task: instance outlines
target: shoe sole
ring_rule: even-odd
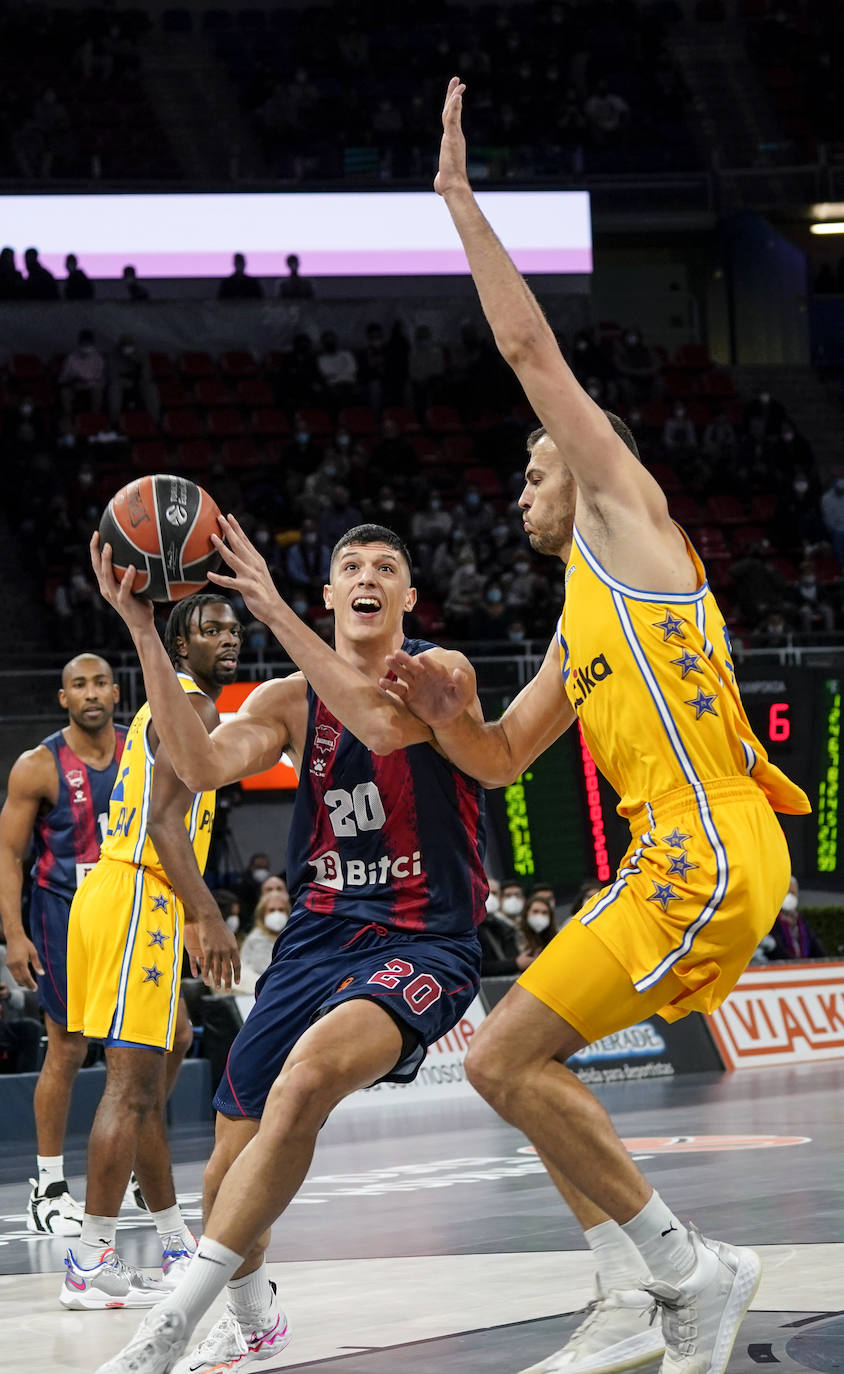
[[[29,1215],[26,1221],[26,1227],[29,1232],[37,1235],[58,1236],[68,1238],[74,1238],[81,1235],[82,1225],[81,1221],[77,1223],[65,1220],[64,1224],[76,1228],[72,1230],[62,1229],[53,1229],[49,1226],[41,1225]]]
[[[60,1303],[66,1310],[97,1311],[116,1308],[138,1309],[155,1307],[165,1295],[164,1290],[146,1293],[137,1291],[124,1297],[115,1296],[111,1297],[101,1292],[93,1291],[71,1291],[65,1287],[60,1294]]]
[[[293,1338],[293,1334],[288,1328],[287,1333],[275,1341],[265,1357],[250,1349],[247,1355],[243,1356],[234,1364],[230,1361],[221,1361],[216,1364],[209,1363],[195,1368],[202,1370],[202,1374],[222,1374],[236,1367],[238,1374],[250,1374],[251,1371],[259,1369],[270,1374],[276,1366],[273,1362],[280,1357]],[[190,1364],[186,1362],[185,1369],[194,1369]],[[189,1361],[189,1355],[184,1358]],[[176,1364],[174,1370],[180,1367]]]
[[[740,1252],[739,1264],[731,1288],[727,1303],[719,1325],[711,1361],[705,1374],[723,1374],[727,1366],[742,1322],[759,1288],[762,1274],[762,1265],[758,1255],[750,1249],[745,1249]]]
[[[575,1363],[552,1362],[553,1357],[521,1371],[520,1374],[622,1374],[626,1371],[644,1367],[661,1360],[665,1350],[664,1343],[658,1339],[652,1342],[649,1348],[636,1350],[629,1348],[633,1341],[640,1342],[640,1338],[631,1338],[631,1342],[620,1342],[615,1348],[614,1358],[598,1363],[598,1356]]]

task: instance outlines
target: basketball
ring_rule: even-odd
[[[221,557],[211,543],[210,534],[219,532],[217,505],[203,488],[183,477],[159,474],[144,476],[127,484],[110,500],[99,524],[100,546],[111,544],[114,570],[118,580],[131,564],[137,569],[133,592],[157,602],[177,601],[200,590],[207,583],[208,573],[220,567]]]

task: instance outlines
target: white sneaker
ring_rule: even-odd
[[[84,1207],[70,1195],[66,1179],[49,1184],[42,1195],[38,1191],[36,1179],[29,1179],[32,1188],[27,1205],[26,1225],[28,1230],[35,1233],[74,1237],[81,1234]]]
[[[124,1207],[133,1207],[143,1211],[149,1210],[143,1196],[137,1176],[132,1172],[129,1179],[121,1206]]]
[[[103,1250],[99,1263],[89,1268],[81,1267],[72,1251],[68,1250],[64,1262],[66,1271],[64,1284],[60,1294],[60,1301],[65,1308],[72,1310],[99,1310],[128,1307],[152,1307],[161,1301],[167,1292],[160,1278],[150,1277],[121,1260],[112,1247]]]
[[[190,1233],[179,1232],[171,1234],[163,1243],[162,1256],[162,1286],[169,1291],[175,1288],[183,1276],[197,1247],[196,1238]]]
[[[214,1374],[218,1371],[236,1370],[240,1374],[267,1367],[267,1362],[275,1359],[293,1338],[286,1317],[279,1307],[275,1298],[275,1284],[272,1285],[274,1297],[271,1317],[260,1326],[246,1332],[229,1304],[225,1312],[201,1342],[173,1367],[172,1374]]]
[[[110,1360],[100,1366],[95,1374],[167,1374],[183,1353],[187,1344],[186,1326],[183,1314],[174,1309],[159,1307],[148,1314],[142,1321],[135,1336]]]
[[[754,1251],[703,1238],[695,1227],[690,1227],[689,1232],[697,1263],[691,1273],[677,1287],[654,1279],[646,1285],[662,1311],[662,1326],[666,1349],[661,1374],[724,1374],[741,1323],[758,1288],[761,1276],[761,1261]]]
[[[598,1296],[589,1304],[586,1317],[571,1335],[564,1346],[541,1362],[523,1370],[521,1374],[615,1374],[654,1362],[662,1357],[665,1346],[650,1294],[642,1290],[611,1291],[605,1295],[598,1284]]]

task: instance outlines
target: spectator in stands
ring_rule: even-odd
[[[64,286],[64,300],[88,300],[94,298],[95,292],[93,284],[83,269],[79,267],[78,260],[75,254],[68,254],[65,259],[65,266],[67,277]]]
[[[500,895],[500,914],[515,927],[517,919],[523,911],[525,906],[525,894],[523,884],[517,879],[513,878],[502,883]]]
[[[290,911],[289,897],[281,892],[269,892],[261,896],[255,908],[252,928],[246,936],[241,947],[242,976],[240,987],[244,991],[244,982],[252,984],[253,991],[255,982],[270,964],[276,940],[288,922]]]
[[[471,543],[465,543],[457,556],[457,564],[450,578],[445,598],[444,609],[452,633],[463,633],[466,629],[469,618],[483,593],[484,579],[483,575],[478,569],[475,551]]]
[[[753,628],[766,621],[772,612],[781,609],[786,596],[786,584],[774,561],[774,551],[768,539],[764,539],[749,549],[744,556],[733,563],[730,570],[732,576],[735,595],[743,620]]]
[[[745,417],[749,432],[755,438],[763,438],[769,435],[779,434],[787,417],[784,407],[772,397],[769,389],[765,387],[759,390],[755,398],[747,407]]]
[[[382,485],[379,489],[374,503],[371,508],[371,519],[375,522],[390,528],[403,539],[407,540],[409,533],[410,514],[406,506],[399,502],[397,498],[396,490],[390,483]],[[370,518],[370,512],[367,508],[367,518]]]
[[[467,626],[467,636],[470,641],[504,641],[506,637],[506,627],[508,615],[504,600],[504,591],[499,581],[491,580],[485,587],[482,601],[473,608]]]
[[[823,494],[821,501],[821,511],[823,522],[828,533],[833,552],[840,566],[844,569],[844,473],[839,472],[831,485]]]
[[[279,297],[283,299],[311,299],[314,295],[314,288],[311,280],[300,275],[300,258],[295,254],[289,254],[286,259],[286,263],[288,270],[288,276],[282,279],[279,288]]]
[[[387,364],[387,353],[382,326],[376,322],[370,322],[366,327],[364,345],[358,356],[358,380],[366,403],[376,418],[380,418],[383,406]]]
[[[808,560],[801,565],[799,579],[796,591],[797,613],[800,626],[805,633],[817,631],[829,634],[834,630],[834,609],[825,591],[817,582],[815,567],[812,561]]]
[[[718,408],[704,429],[701,446],[703,453],[715,463],[718,463],[734,454],[737,446],[737,435],[735,427],[728,418],[724,408]]]
[[[627,329],[619,337],[613,349],[613,365],[618,375],[623,396],[627,402],[650,400],[653,394],[655,382],[659,371],[659,361],[656,354],[645,343],[639,329]]]
[[[767,951],[769,960],[794,959],[798,960],[827,958],[826,952],[799,909],[799,884],[793,874],[771,933],[775,942],[775,949]]]
[[[386,418],[382,421],[379,439],[373,445],[370,456],[371,467],[374,474],[388,477],[401,491],[406,491],[412,478],[418,474],[418,461],[415,451],[401,431],[396,421],[391,418]]]
[[[446,361],[444,348],[432,338],[431,330],[428,325],[421,324],[416,327],[408,362],[408,372],[414,406],[420,419],[424,417],[425,411],[439,400],[446,371]]]
[[[469,484],[465,489],[461,502],[456,505],[453,512],[455,524],[459,524],[469,539],[476,540],[488,533],[494,522],[494,512],[492,507],[475,484]]]
[[[338,481],[345,484],[350,468],[349,456],[350,438],[348,431],[340,427],[335,434],[333,442],[326,450],[316,469],[305,477],[301,501],[302,510],[308,509],[310,515],[317,516],[320,510],[330,504],[332,492]]]
[[[319,600],[322,588],[329,579],[331,550],[334,545],[320,539],[316,519],[306,518],[302,524],[299,541],[290,545],[287,551],[286,564],[287,577],[293,589],[298,589],[307,596],[306,605]]]
[[[79,410],[98,411],[102,410],[106,370],[105,358],[96,346],[95,337],[92,330],[86,328],[79,331],[76,348],[64,358],[58,377],[60,399],[63,413],[68,416]]]
[[[610,90],[608,80],[602,79],[598,83],[592,95],[587,99],[584,108],[588,128],[594,143],[599,147],[616,147],[622,140],[630,119],[630,107],[621,95]]]
[[[31,300],[59,300],[59,288],[55,278],[51,272],[41,264],[37,248],[31,247],[25,250],[24,258],[27,274],[24,286],[24,298]]]
[[[122,278],[126,288],[128,299],[132,302],[142,302],[150,299],[149,291],[138,280],[135,267],[130,264],[123,267]]]
[[[604,381],[610,378],[614,372],[612,361],[608,355],[595,343],[592,331],[583,329],[575,334],[570,352],[570,365],[579,382],[585,386],[589,378],[597,378]]]
[[[217,295],[218,300],[230,300],[259,299],[263,297],[263,289],[259,280],[246,274],[246,260],[244,255],[238,252],[234,254],[233,261],[234,270],[230,276],[222,280],[219,285]]]
[[[486,916],[477,930],[482,952],[481,973],[483,977],[507,976],[514,977],[531,963],[530,957],[519,951],[517,936],[513,923],[500,915],[500,884],[495,878],[489,878],[489,892],[486,902]]]
[[[409,370],[410,342],[402,320],[394,320],[385,345],[384,397],[385,406],[406,406],[410,398],[409,385]]]
[[[775,514],[774,523],[778,543],[782,549],[798,550],[804,554],[811,553],[814,547],[825,540],[825,530],[817,494],[817,485],[803,469],[796,469],[791,483],[781,494]]]
[[[523,911],[517,919],[517,936],[524,952],[531,961],[546,948],[557,932],[554,904],[545,897],[536,895],[528,898]]]
[[[212,893],[213,898],[217,905],[230,931],[235,935],[239,934],[241,923],[241,901],[237,893],[225,888],[215,888]]]
[[[159,396],[153,381],[150,359],[146,351],[139,349],[133,334],[124,334],[119,338],[116,347],[109,358],[108,377],[108,412],[113,425],[117,425],[120,415],[126,410],[145,410],[157,423],[159,416]]]
[[[348,489],[341,484],[337,484],[332,491],[331,504],[320,513],[318,520],[319,538],[329,549],[333,549],[338,539],[349,529],[361,523],[362,515],[360,508],[352,504]]]
[[[751,638],[754,647],[776,649],[787,647],[792,641],[792,626],[789,618],[783,610],[779,609],[771,612],[759,627],[753,631]]]
[[[415,510],[411,518],[411,536],[416,547],[423,546],[429,551],[448,537],[453,527],[453,517],[444,507],[441,494],[435,490],[430,495],[424,508]]]
[[[320,341],[320,348],[316,356],[316,366],[334,409],[353,404],[357,397],[358,364],[353,353],[347,349],[339,347],[336,333],[331,329],[323,331]]]
[[[526,617],[531,611],[544,583],[544,579],[536,574],[526,553],[520,550],[512,565],[511,573],[506,579],[505,603],[508,615]]]
[[[241,877],[238,894],[241,902],[241,925],[245,926],[248,920],[251,925],[251,916],[262,894],[262,885],[272,877],[269,855],[263,851],[257,851],[250,856],[246,868]]]
[[[4,247],[0,252],[0,300],[8,301],[21,299],[24,294],[24,278],[16,266],[14,249],[10,247]]]
[[[689,417],[685,403],[678,399],[673,405],[672,412],[665,420],[662,433],[662,442],[665,449],[674,454],[694,448],[696,444],[697,438],[695,426]]]
[[[285,364],[280,377],[280,400],[283,405],[297,407],[310,405],[323,391],[323,381],[317,366],[316,354],[312,340],[307,333],[301,332],[294,336],[291,348],[285,359]]]
[[[591,876],[584,879],[580,885],[572,900],[571,909],[571,914],[573,915],[580,911],[589,899],[596,894],[601,891],[603,885],[596,877]]]
[[[294,414],[293,431],[293,438],[286,443],[282,451],[282,469],[304,474],[309,473],[322,461],[322,446],[311,433],[310,427],[302,413],[298,411]]]

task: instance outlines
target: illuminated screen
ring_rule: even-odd
[[[445,205],[433,192],[294,193],[30,195],[0,197],[3,242],[24,246],[35,245],[46,268],[62,275],[66,253],[71,248],[90,277],[120,278],[124,265],[131,263],[142,277],[218,278],[231,273],[233,251],[245,253],[249,273],[258,276],[284,276],[286,255],[297,253],[304,276],[467,275],[466,257]],[[541,274],[581,274],[593,271],[589,192],[502,192],[479,193],[478,201],[521,272]]]
[[[272,768],[262,773],[243,779],[241,785],[244,790],[264,790],[295,789],[298,784],[298,776],[288,756],[284,754],[279,762]],[[249,695],[259,684],[251,682],[224,684],[216,703],[221,721],[232,718]]]

